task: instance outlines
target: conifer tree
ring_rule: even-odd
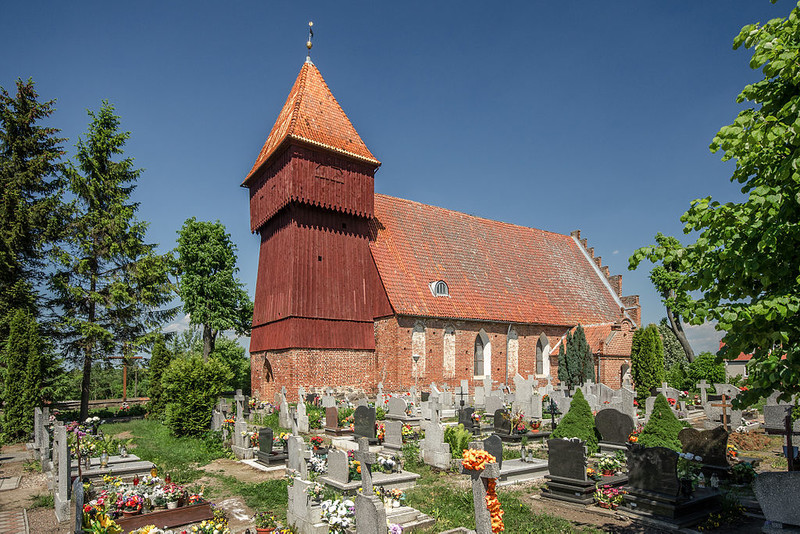
[[[568,411],[561,420],[555,430],[552,434],[553,438],[578,438],[585,441],[589,454],[597,452],[598,448],[598,438],[591,408],[579,388],[573,397]]]
[[[93,361],[120,349],[121,343],[129,343],[132,335],[144,334],[143,321],[152,325],[165,318],[158,308],[168,302],[171,290],[168,275],[169,264],[166,258],[155,253],[155,245],[145,243],[146,223],[135,219],[138,204],[129,199],[142,170],[133,168],[133,158],[113,159],[123,153],[123,146],[131,134],[119,131],[119,118],[113,114],[114,107],[104,101],[98,113],[90,112],[91,121],[86,138],[78,141],[77,165],[70,164],[66,172],[69,188],[74,197],[65,245],[59,251],[59,268],[50,281],[57,297],[56,302],[63,311],[60,325],[67,351],[83,369],[80,416],[83,420],[88,414],[89,387]]]
[[[650,324],[646,328],[637,330],[633,335],[631,353],[631,374],[636,388],[638,400],[641,402],[649,396],[652,389],[660,386],[664,379],[665,373],[664,366],[663,345],[657,328],[654,324]]]
[[[652,412],[648,421],[639,436],[637,442],[640,445],[647,447],[666,447],[674,450],[678,452],[682,452],[682,446],[678,436],[679,433],[684,427],[671,410],[669,403],[663,394],[659,394],[655,399]]]
[[[3,362],[6,366],[5,385],[6,400],[4,406],[2,421],[3,433],[8,439],[16,441],[27,435],[32,430],[33,408],[26,406],[26,402],[29,398],[25,390],[26,363],[31,350],[31,327],[32,317],[26,310],[18,309],[11,314],[9,325],[9,335],[3,351]]]
[[[594,358],[585,336],[582,326],[578,325],[575,330],[574,334],[568,332],[566,338],[566,342],[559,347],[558,366],[558,376],[559,380],[567,385],[569,390],[578,385],[584,384],[588,380],[595,380],[594,363]],[[566,351],[563,349],[566,344]]]
[[[164,371],[169,367],[173,354],[167,349],[165,340],[163,335],[158,335],[155,340],[151,354],[148,371],[150,381],[148,394],[150,399],[149,404],[149,412],[153,415],[159,417],[163,416],[166,407],[166,403],[163,393],[163,387],[161,383]]]
[[[8,324],[15,309],[23,308],[38,316],[38,308],[36,287],[43,278],[43,263],[47,245],[57,237],[59,227],[54,222],[59,220],[63,205],[58,194],[62,164],[60,160],[64,152],[60,144],[65,140],[56,136],[60,130],[40,125],[54,112],[54,100],[40,102],[32,80],[16,79],[16,96],[11,96],[6,89],[0,87],[0,222],[0,326],[0,342],[8,336]]]

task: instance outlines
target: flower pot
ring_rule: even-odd
[[[176,509],[178,506],[178,501],[171,501],[166,504],[168,510],[169,509]]]
[[[400,504],[399,500],[393,500],[392,502],[392,506],[393,508],[397,508],[401,505]]]
[[[132,517],[139,514],[141,512],[137,510],[123,510],[123,516],[126,518]]]
[[[263,534],[267,533],[274,532],[274,527],[256,527],[256,533],[259,534]]]
[[[602,470],[602,475],[605,476],[613,476],[615,473],[615,471],[613,470],[604,469],[606,470]]]

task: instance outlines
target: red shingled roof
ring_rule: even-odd
[[[620,302],[605,283],[579,244],[572,237],[496,221],[402,199],[375,194],[374,240],[371,244],[372,253],[390,301],[396,314],[556,325],[594,324],[618,322],[622,319]],[[449,297],[434,297],[428,283],[444,280],[449,286]]]
[[[632,324],[627,321],[619,323],[609,323],[583,326],[584,333],[592,353],[607,356],[630,356],[632,343],[633,331]],[[551,344],[552,348],[550,352],[557,353],[560,345],[566,342],[566,332],[555,344]],[[569,330],[574,334],[576,327],[574,327]]]
[[[303,66],[276,121],[251,170],[244,181],[243,186],[281,145],[286,139],[292,139],[329,149],[376,165],[381,165],[369,150],[336,100],[315,65],[308,60]]]

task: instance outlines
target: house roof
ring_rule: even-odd
[[[377,166],[379,162],[368,149],[335,98],[315,65],[308,60],[303,66],[280,113],[243,185],[247,183],[259,169],[278,149],[286,140],[295,140],[331,150]]]
[[[611,323],[588,325],[582,326],[586,338],[592,353],[607,356],[619,356],[630,357],[633,334],[632,324],[626,321],[619,323]],[[552,346],[551,353],[557,353],[560,345],[566,341],[566,333]],[[574,334],[576,326],[568,330]]]
[[[487,219],[407,200],[376,194],[373,227],[372,254],[391,304],[397,314],[507,322],[560,325],[615,323],[623,319],[620,300],[578,240],[574,237]],[[449,297],[434,297],[428,284],[439,280],[446,282],[449,288]]]

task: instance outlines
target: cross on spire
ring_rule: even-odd
[[[308,25],[309,29],[308,38],[306,45],[307,49],[307,55],[306,62],[311,63],[311,51],[313,44],[313,21],[309,21]]]

